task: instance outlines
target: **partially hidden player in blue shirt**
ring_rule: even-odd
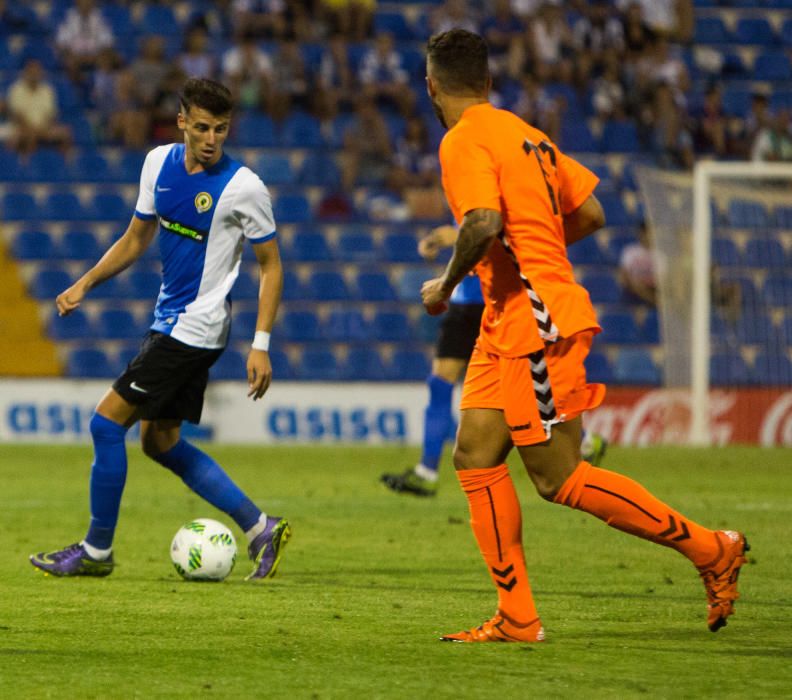
[[[248,396],[255,401],[265,395],[272,378],[268,341],[281,296],[283,277],[269,192],[256,174],[223,152],[234,105],[227,87],[210,80],[191,78],[183,86],[177,123],[184,135],[184,143],[160,146],[149,152],[142,169],[139,194],[133,218],[123,235],[88,272],[55,299],[60,316],[76,310],[90,290],[132,265],[157,237],[162,264],[162,282],[154,313],[154,320],[136,356],[101,399],[89,424],[95,451],[90,480],[90,525],[84,539],[63,549],[31,556],[31,564],[55,576],[107,576],[114,568],[112,547],[127,470],[125,435],[138,420],[143,452],[181,478],[193,491],[234,520],[249,539],[248,553],[255,564],[248,580],[264,580],[274,575],[291,530],[285,518],[264,514],[210,456],[181,437],[181,422],[200,422],[209,368],[221,355],[228,340],[230,324],[230,293],[238,275],[243,245],[251,243],[261,271],[256,329],[247,361]]]
[[[445,443],[454,439],[457,426],[452,405],[453,392],[456,383],[463,377],[478,336],[484,305],[480,282],[476,275],[468,275],[454,290],[441,323],[430,375],[427,380],[429,400],[424,413],[424,427],[421,459],[419,463],[401,473],[384,473],[380,479],[390,490],[422,496],[436,495],[439,473],[439,465]],[[453,246],[458,232],[455,226],[447,225],[433,228],[428,235],[419,241],[418,250],[422,257],[429,261],[435,260],[442,249]],[[607,441],[600,435],[584,431],[581,449],[583,458],[595,465],[600,463],[607,447]]]

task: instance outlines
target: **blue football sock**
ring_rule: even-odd
[[[437,471],[445,442],[452,437],[455,425],[451,407],[454,384],[447,381],[435,375],[428,377],[427,383],[429,388],[429,403],[425,409],[423,449],[421,463],[430,470]]]
[[[257,523],[262,513],[260,509],[246,496],[217,463],[207,454],[182,438],[171,449],[155,457],[156,461],[180,476],[186,485],[205,500],[228,515],[246,532]]]
[[[94,458],[90,479],[90,498],[91,520],[85,542],[98,550],[106,550],[111,548],[127,472],[127,459],[125,443],[127,428],[96,413],[95,412],[89,424],[94,446]]]

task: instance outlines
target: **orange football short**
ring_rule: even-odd
[[[486,408],[502,410],[515,445],[529,445],[544,442],[550,438],[552,425],[569,420],[600,405],[605,395],[604,384],[587,384],[584,363],[593,339],[594,331],[583,331],[567,339],[563,339],[527,356],[508,358],[483,352],[477,345],[469,362],[462,393],[460,409]]]

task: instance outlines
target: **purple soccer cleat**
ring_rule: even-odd
[[[255,569],[245,580],[262,580],[274,577],[284,548],[291,536],[291,530],[287,519],[267,516],[266,526],[264,531],[255,537],[248,547],[248,554],[255,564]]]
[[[90,557],[81,543],[75,543],[61,550],[47,553],[40,553],[30,556],[31,564],[46,573],[61,577],[68,576],[85,576],[104,577],[112,573],[114,566],[112,554],[106,560],[97,560]]]

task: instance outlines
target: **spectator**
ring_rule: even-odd
[[[197,24],[189,30],[185,38],[183,50],[178,59],[178,63],[183,73],[188,76],[214,78],[216,72],[215,55],[210,49],[208,31],[203,27]]]
[[[748,115],[742,120],[737,120],[738,126],[737,131],[739,142],[739,154],[746,159],[750,159],[753,147],[759,132],[769,126],[772,116],[769,107],[769,95],[761,90],[754,90],[751,96],[751,103]]]
[[[273,75],[270,108],[271,116],[277,121],[283,120],[294,106],[307,109],[309,100],[308,87],[308,76],[303,58],[297,41],[293,37],[278,40],[278,46],[273,61]]]
[[[327,23],[332,33],[340,33],[349,40],[355,42],[363,41],[370,35],[374,13],[376,8],[376,0],[322,0],[322,10],[327,19]]]
[[[571,32],[560,7],[547,3],[541,6],[534,21],[528,24],[530,40],[526,45],[532,48],[533,54],[530,58],[540,82],[556,81],[560,82],[571,83],[572,71],[571,57],[573,53]]]
[[[72,137],[70,129],[57,121],[58,113],[57,97],[54,88],[45,78],[44,68],[37,59],[29,59],[25,64],[19,78],[10,85],[7,95],[6,107],[11,124],[10,145],[21,154],[28,155],[37,149],[41,144],[54,144],[66,150],[71,145]]]
[[[354,76],[349,59],[348,44],[343,34],[336,32],[328,40],[314,79],[314,111],[324,126],[332,123],[341,108],[346,109],[351,108],[355,86]]]
[[[701,153],[707,153],[722,157],[726,156],[729,150],[727,122],[722,103],[722,91],[719,85],[711,85],[707,90],[704,97],[704,102],[699,113],[696,126],[696,152]]]
[[[665,84],[656,86],[653,105],[650,112],[651,126],[651,146],[656,156],[658,164],[662,167],[692,169],[694,161],[693,144],[692,136],[687,127],[687,115],[674,98],[674,94],[671,88]]]
[[[35,18],[35,13],[20,11],[19,7],[9,7],[6,0],[0,0],[0,37],[15,34],[24,34],[41,31],[41,27]]]
[[[646,223],[642,222],[639,231],[638,240],[624,247],[620,256],[618,270],[619,280],[628,297],[654,307],[657,301],[657,258],[651,246],[651,240]]]
[[[768,124],[758,132],[751,151],[751,159],[755,161],[778,162],[792,162],[792,134],[790,134],[790,115],[788,110],[781,110],[777,115],[769,120]]]
[[[385,179],[392,156],[392,146],[386,122],[371,98],[361,97],[356,105],[355,116],[345,133],[344,140],[344,152],[342,156],[342,182],[344,191],[349,192],[360,181],[367,183],[380,183]]]
[[[134,77],[129,70],[123,69],[117,56],[113,50],[105,49],[100,54],[97,61],[97,67],[93,75],[93,84],[91,93],[92,101],[96,108],[103,140],[120,143],[127,148],[141,149],[146,145],[149,131],[149,117],[146,111],[142,109],[137,93]]]
[[[405,196],[409,181],[409,173],[399,168],[392,168],[387,172],[382,187],[373,187],[367,194],[364,204],[366,214],[371,221],[405,222],[411,218],[411,210],[405,199]]]
[[[531,72],[523,74],[520,88],[513,109],[515,113],[528,123],[546,133],[552,141],[557,141],[560,132],[561,106],[558,99],[551,98],[544,87],[536,79]]]
[[[182,140],[183,136],[177,125],[177,118],[182,108],[180,94],[180,90],[187,77],[178,65],[172,65],[160,85],[151,109],[151,122],[150,129],[152,141],[156,143],[168,143]]]
[[[152,106],[170,70],[170,66],[166,60],[165,51],[165,42],[164,37],[157,35],[152,35],[145,38],[142,43],[140,54],[132,63],[130,67],[131,72],[134,77],[139,98],[143,107],[148,108]]]
[[[593,81],[592,102],[597,120],[602,127],[608,120],[623,120],[625,116],[625,93],[620,74],[619,56],[615,51],[603,53],[603,66],[601,75]]]
[[[233,22],[236,34],[250,33],[257,38],[274,39],[284,37],[288,29],[288,24],[286,12],[287,8],[285,0],[233,0],[231,9],[232,9]]]
[[[414,116],[407,120],[405,133],[397,142],[393,159],[393,169],[401,171],[406,180],[415,186],[422,187],[438,186],[440,184],[439,177],[439,163],[436,150],[430,147],[428,131],[422,118]]]
[[[606,0],[594,0],[586,8],[585,13],[573,24],[572,35],[573,44],[577,52],[576,67],[578,83],[586,86],[592,73],[599,72],[603,65],[606,52],[614,52],[622,53],[624,49],[623,27],[620,21],[611,14],[610,7]]]
[[[406,117],[414,112],[415,97],[409,86],[409,76],[403,65],[403,60],[401,55],[395,47],[393,36],[387,32],[383,32],[376,37],[374,45],[362,58],[359,73],[359,79],[366,97],[374,99],[379,102],[388,102],[397,108]]]
[[[102,50],[112,46],[114,42],[112,30],[96,5],[95,0],[75,0],[75,6],[69,9],[56,32],[55,43],[61,55],[61,58],[72,81],[81,85],[86,81],[88,73],[93,69]]]
[[[465,29],[471,32],[478,32],[477,22],[475,18],[475,13],[469,6],[467,0],[445,0],[445,2],[434,10],[430,18],[430,26],[433,34],[444,32],[454,28],[460,28]]]
[[[513,45],[517,42],[524,31],[524,23],[514,11],[510,0],[495,0],[493,12],[483,20],[481,32],[489,45],[490,67],[492,74],[501,75],[508,68],[508,58],[513,49]]]
[[[686,42],[692,40],[694,25],[694,14],[692,0],[625,0],[619,0],[618,4],[622,10],[628,9],[630,5],[637,5],[640,9],[642,20],[653,33],[675,41]]]
[[[258,108],[262,111],[269,111],[270,106],[273,71],[272,62],[269,55],[258,46],[253,32],[243,32],[235,43],[225,53],[222,58],[222,70],[225,84],[229,87],[237,105],[242,110]]]
[[[686,94],[690,85],[689,75],[685,63],[671,51],[667,38],[658,35],[653,41],[651,46],[637,63],[636,70],[636,96],[644,99],[651,98],[656,85],[663,84],[671,89],[675,101],[683,107],[686,103]]]

